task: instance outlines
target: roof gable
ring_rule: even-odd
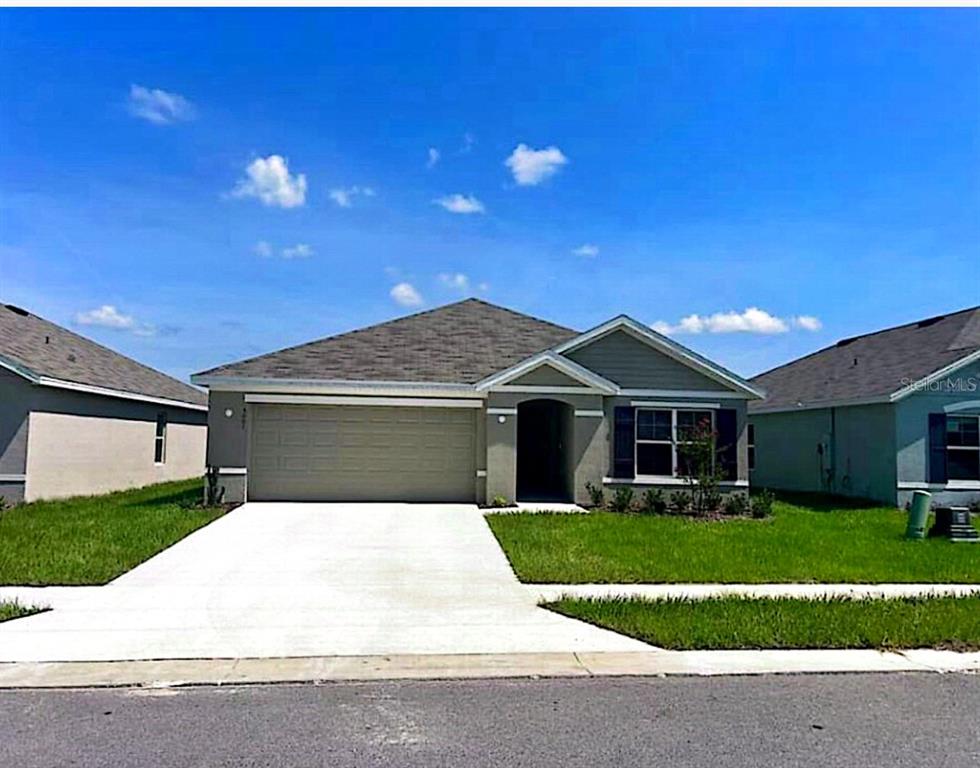
[[[583,388],[611,395],[617,391],[616,384],[581,366],[574,361],[558,355],[551,350],[547,350],[477,383],[477,389],[485,390],[523,386],[542,386],[546,387],[573,386],[579,389]],[[549,381],[539,382],[527,381],[528,376],[550,370]],[[568,384],[555,384],[553,380],[555,375],[563,376]]]
[[[975,359],[980,351],[980,306],[842,340],[833,345],[754,377],[752,381],[764,387],[767,392],[766,402],[755,404],[755,411],[776,411],[840,403],[895,400],[916,390],[909,385],[947,374]]]
[[[0,365],[32,382],[54,386],[80,385],[87,392],[112,396],[121,393],[193,405],[200,408],[207,404],[207,395],[199,390],[35,315],[16,307],[0,304]]]
[[[623,389],[668,389],[723,392],[732,391],[755,398],[762,397],[762,391],[734,373],[623,314],[591,330],[557,346],[554,351],[613,381]]]

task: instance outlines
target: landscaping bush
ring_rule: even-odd
[[[491,500],[491,506],[495,508],[501,508],[510,506],[509,500],[505,497],[501,495],[495,495]]]
[[[723,505],[723,510],[726,515],[738,517],[749,515],[750,507],[748,498],[745,494],[737,493],[733,493],[728,496]]]
[[[771,516],[772,512],[772,507],[775,500],[775,496],[772,491],[764,489],[751,498],[751,513],[753,518],[762,519]]]
[[[586,482],[585,486],[590,498],[590,506],[594,508],[600,509],[605,506],[605,501],[603,488],[590,482]]]
[[[633,503],[633,490],[627,486],[620,486],[615,489],[609,504],[610,510],[617,513],[627,513],[632,511]]]
[[[647,489],[643,494],[641,508],[641,512],[645,514],[654,514],[661,515],[667,513],[667,503],[664,498],[662,490],[658,489],[652,490]]]
[[[690,496],[686,493],[682,491],[675,491],[670,496],[670,508],[677,514],[682,515],[687,513],[690,508],[691,502]]]

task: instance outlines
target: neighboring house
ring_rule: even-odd
[[[937,504],[966,504],[980,499],[980,306],[849,339],[753,378],[753,382],[766,390],[766,401],[749,405],[754,461],[752,484],[790,490],[828,492],[904,505],[916,488],[931,491]]]
[[[206,439],[206,394],[19,308],[0,304],[0,495],[8,502],[98,493],[203,475]]]
[[[451,305],[202,372],[191,380],[210,389],[208,465],[217,468],[228,500],[376,500],[482,502],[501,496],[509,500],[586,501],[586,482],[609,487],[628,484],[636,488],[679,486],[677,438],[684,426],[706,418],[716,426],[726,490],[748,487],[746,401],[761,396],[755,387],[730,372],[623,315],[583,333],[470,298]]]

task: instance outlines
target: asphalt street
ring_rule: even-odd
[[[525,766],[564,768],[610,766],[708,766],[712,768],[778,766],[951,768],[980,765],[980,676],[924,674],[464,681],[215,687],[139,690],[0,691],[0,765],[21,768],[63,766],[210,766],[314,766],[347,767]]]

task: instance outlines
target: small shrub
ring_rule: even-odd
[[[972,502],[969,506],[970,512],[972,516],[980,516],[980,500]]]
[[[721,510],[723,503],[723,495],[716,489],[708,489],[702,496],[699,513],[706,515]]]
[[[676,514],[686,514],[690,507],[691,503],[690,495],[683,491],[675,491],[670,496],[670,506]]]
[[[625,486],[616,487],[609,505],[611,511],[619,513],[627,513],[632,510],[634,494],[632,488]]]
[[[495,495],[491,501],[491,506],[495,508],[501,508],[510,506],[508,499],[502,495]]]
[[[590,506],[594,508],[601,508],[605,506],[605,500],[603,488],[600,486],[587,481],[585,486],[590,498]]]
[[[212,507],[220,505],[222,503],[225,491],[224,487],[219,485],[219,476],[217,467],[209,466],[206,473],[206,491],[205,502],[207,506]]]
[[[666,513],[667,509],[667,503],[664,497],[661,489],[649,489],[644,492],[642,499],[641,511],[646,514],[654,514],[661,515]]]
[[[726,515],[739,517],[748,515],[750,510],[750,506],[748,498],[745,494],[739,493],[733,493],[728,496],[723,505],[723,510]]]
[[[766,488],[751,498],[751,513],[753,518],[760,519],[766,518],[770,516],[772,512],[772,506],[775,500],[775,495]]]
[[[10,505],[3,496],[0,496],[0,512],[4,511],[10,507]]]

